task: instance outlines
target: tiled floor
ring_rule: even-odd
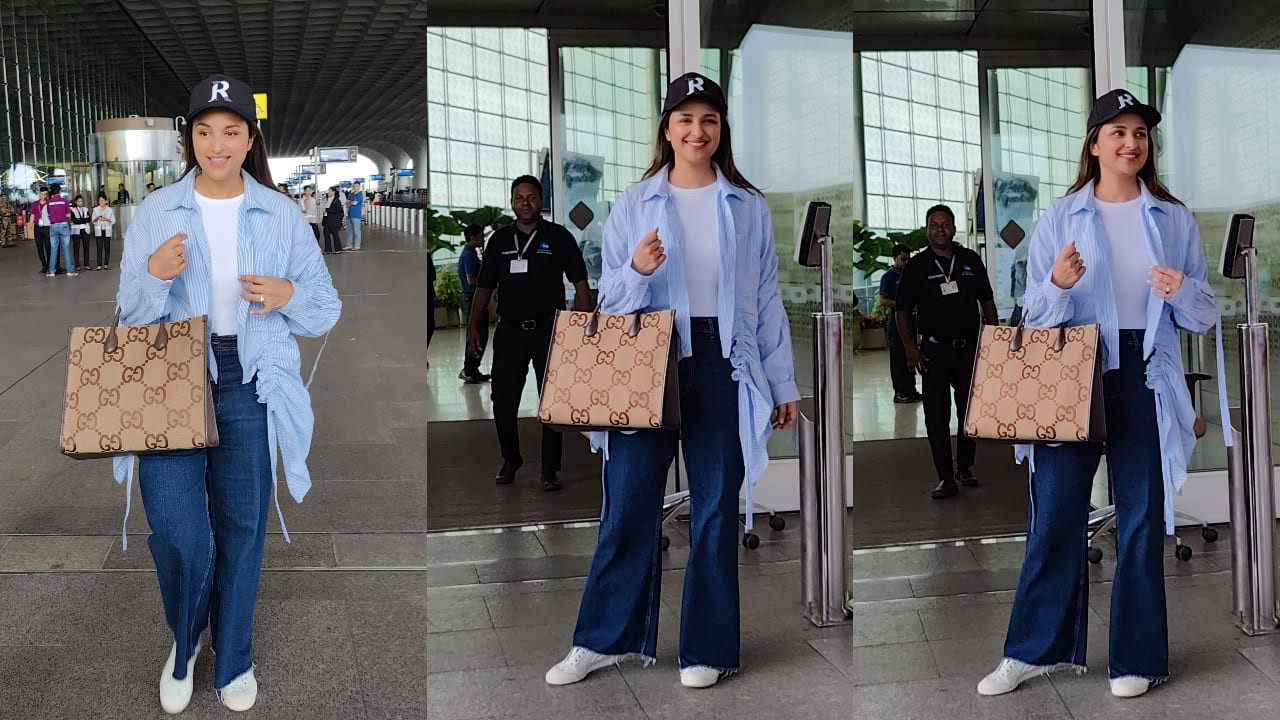
[[[818,629],[803,618],[799,604],[799,519],[789,518],[788,528],[780,533],[765,530],[758,550],[740,550],[742,609],[743,672],[706,691],[690,691],[679,685],[676,653],[683,568],[688,556],[687,534],[678,522],[668,528],[673,544],[664,561],[657,665],[645,668],[636,663],[597,672],[578,685],[547,687],[542,675],[569,650],[584,579],[595,547],[596,529],[593,525],[428,536],[428,709],[433,720],[488,718],[838,718],[848,717],[852,640],[848,626]]]
[[[345,307],[332,333],[311,389],[317,425],[309,464],[315,486],[301,505],[280,494],[292,544],[284,542],[275,513],[271,514],[255,622],[255,660],[261,693],[250,718],[363,719],[426,718],[426,550],[425,433],[424,328],[418,319],[426,296],[424,238],[366,227],[364,251],[326,258]],[[112,480],[109,461],[74,461],[57,453],[66,327],[110,321],[119,270],[52,278],[39,276],[32,242],[0,252],[0,440],[0,719],[160,718],[156,684],[170,644],[147,542],[148,527],[138,491],[135,487],[126,553],[120,539],[125,491]],[[196,666],[196,693],[184,718],[228,717],[212,693],[212,665],[206,652]],[[308,369],[321,341],[303,339],[303,366]]]

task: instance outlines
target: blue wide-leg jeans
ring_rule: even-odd
[[[179,650],[173,676],[184,680],[187,670],[186,658],[193,652],[206,625],[210,626],[213,649],[216,653],[214,687],[219,690],[252,667],[252,626],[271,497],[271,454],[268,447],[266,406],[256,399],[256,380],[244,384],[235,337],[214,336],[210,347],[218,366],[218,380],[212,389],[220,444],[212,448],[170,451],[140,457],[139,482],[151,534],[148,543],[155,562],[166,618]]]
[[[1154,394],[1146,385],[1142,331],[1121,331],[1120,367],[1103,376],[1109,477],[1117,511],[1117,557],[1111,602],[1108,677],[1140,676],[1159,683],[1168,677],[1167,607],[1163,574],[1164,492]],[[1088,606],[1088,577],[1086,529],[1092,483],[1103,447],[1098,443],[1068,443],[1055,446],[1039,445],[1035,450],[1027,546],[1004,649],[1005,656],[1036,666],[1085,666]]]
[[[722,357],[716,319],[695,317],[692,324],[693,356],[679,362],[679,382],[682,417],[681,437],[690,493],[691,545],[683,592],[679,653],[679,667],[706,666],[729,672],[739,670],[740,632],[737,537],[738,498],[745,471],[738,426],[738,388],[730,362]],[[610,432],[609,457],[604,466],[604,502],[597,548],[582,598],[573,644],[605,655],[629,655],[655,660],[660,603],[661,551],[661,511],[668,471],[675,454],[676,432],[642,429],[633,433]]]

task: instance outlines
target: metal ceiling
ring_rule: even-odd
[[[393,159],[418,156],[425,141],[426,107],[426,0],[41,0],[2,0],[17,3],[18,22],[39,25],[63,54],[137,67],[138,93],[145,93],[147,114],[172,116],[184,114],[191,86],[218,71],[241,78],[257,92],[269,93],[269,117],[263,123],[271,156],[299,156],[320,145],[365,145]]]

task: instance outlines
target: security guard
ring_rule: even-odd
[[[494,419],[504,462],[495,480],[500,484],[511,484],[523,462],[519,445],[517,416],[529,363],[533,363],[540,391],[552,338],[555,311],[565,309],[564,277],[575,287],[575,309],[590,311],[590,295],[584,258],[572,235],[562,226],[542,219],[542,183],[532,176],[521,176],[512,182],[512,206],[517,222],[492,234],[486,246],[472,304],[472,313],[468,322],[467,341],[469,350],[478,356],[482,350],[479,330],[494,290],[500,290],[498,305],[499,322],[494,334],[491,376]],[[542,486],[547,492],[562,489],[557,474],[561,468],[562,434],[544,427],[542,433]]]
[[[939,482],[931,495],[935,500],[957,496],[959,483],[972,488],[979,484],[972,471],[977,445],[961,431],[957,434],[956,463],[953,471],[950,435],[951,393],[954,389],[958,427],[963,428],[981,323],[998,324],[993,292],[985,266],[977,252],[955,245],[955,213],[945,205],[936,205],[925,214],[929,247],[912,258],[901,272],[894,315],[910,369],[921,373],[926,429]],[[921,339],[919,345],[910,329],[913,311]]]

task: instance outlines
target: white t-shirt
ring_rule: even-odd
[[[685,279],[688,286],[690,317],[717,317],[719,313],[718,300],[720,257],[718,208],[716,202],[717,185],[713,184],[700,188],[688,189],[669,186],[678,219],[683,246]]]
[[[1145,329],[1147,306],[1151,288],[1148,284],[1152,262],[1147,245],[1142,220],[1141,197],[1122,203],[1109,203],[1094,198],[1111,254],[1111,274],[1117,306],[1119,325],[1120,329]]]
[[[195,197],[200,210],[203,228],[210,252],[211,266],[210,328],[214,335],[237,335],[237,309],[241,291],[237,258],[239,210],[243,200],[243,194],[229,199],[214,199],[206,197],[197,192]]]

